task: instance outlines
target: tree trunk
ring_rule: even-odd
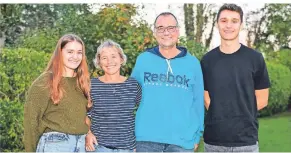
[[[186,33],[187,41],[194,41],[194,17],[193,4],[184,4],[184,19],[185,29]]]
[[[211,13],[212,19],[212,24],[210,33],[207,38],[205,42],[205,47],[209,49],[213,34],[216,21],[216,17],[217,13],[213,13],[212,15]]]
[[[2,52],[3,47],[4,49],[5,41],[5,36],[4,32],[2,32],[0,40],[0,55]]]
[[[196,9],[197,10],[196,17],[196,33],[195,38],[196,42],[201,43],[202,43],[203,28],[204,26],[204,15],[203,17],[204,9],[204,4],[197,4]]]

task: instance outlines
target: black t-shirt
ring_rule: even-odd
[[[254,145],[258,139],[257,101],[256,101],[255,90],[270,88],[270,83],[264,59],[261,53],[254,50],[243,45],[242,44],[239,50],[231,54],[226,54],[220,51],[219,47],[212,50],[205,55],[201,61],[201,64],[203,72],[205,90],[208,91],[211,101],[205,120],[204,141],[209,144],[223,146],[234,147],[239,146]]]

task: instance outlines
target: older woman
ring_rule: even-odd
[[[103,42],[98,48],[94,61],[95,66],[102,69],[104,71],[104,75],[97,78],[91,79],[91,98],[93,105],[88,113],[88,115],[91,120],[87,119],[87,123],[92,126],[86,137],[86,151],[107,152],[129,152],[134,150],[136,145],[134,130],[135,123],[134,114],[134,110],[141,98],[141,89],[137,81],[132,77],[127,78],[121,75],[120,74],[120,69],[122,65],[125,65],[126,61],[126,57],[120,45],[110,40]],[[96,139],[96,138],[98,139],[98,144]]]

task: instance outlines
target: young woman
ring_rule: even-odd
[[[141,89],[137,81],[132,77],[127,78],[121,75],[120,74],[120,69],[122,65],[125,65],[126,61],[126,57],[120,45],[110,40],[103,43],[98,47],[94,62],[95,66],[102,69],[104,71],[104,75],[97,78],[91,79],[91,98],[93,105],[88,113],[91,121],[88,118],[88,124],[92,123],[89,131],[86,137],[86,151],[107,152],[133,152],[136,144],[134,130],[135,124],[134,111],[141,99]],[[98,144],[96,139],[96,138],[98,139]]]
[[[60,38],[45,72],[38,77],[32,84],[29,90],[24,108],[24,138],[25,150],[29,152],[68,152],[85,151],[85,136],[88,131],[88,127],[84,121],[86,117],[86,113],[88,104],[89,86],[89,74],[85,54],[85,47],[83,41],[78,36],[71,34],[67,34]]]

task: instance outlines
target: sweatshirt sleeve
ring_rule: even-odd
[[[194,71],[196,75],[195,76],[195,82],[194,99],[196,104],[194,108],[198,115],[199,120],[198,121],[199,128],[197,132],[198,135],[195,138],[194,142],[195,144],[199,144],[201,136],[202,136],[204,129],[204,88],[203,77],[200,63],[197,59],[196,66],[196,70]]]
[[[49,100],[49,95],[43,84],[44,82],[38,79],[32,84],[32,85],[28,91],[28,92],[24,106],[24,143],[25,151],[30,152],[35,152],[39,139],[42,134],[43,130],[40,130],[40,126],[42,117],[47,107]]]

